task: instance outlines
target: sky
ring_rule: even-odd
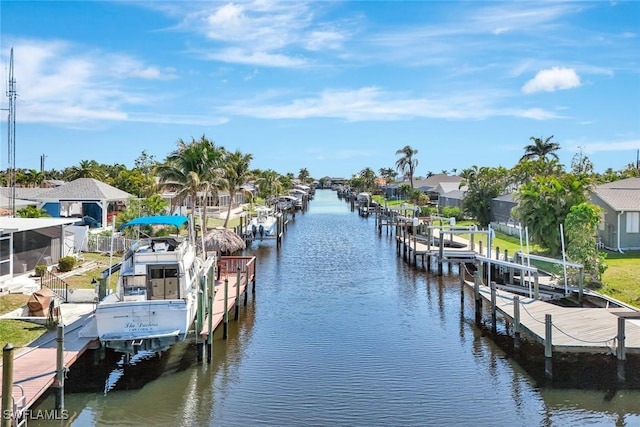
[[[568,169],[575,154],[587,155],[599,172],[635,163],[640,145],[640,1],[469,1],[235,1],[0,1],[0,50],[3,85],[1,108],[6,109],[10,49],[14,51],[14,74],[17,92],[15,154],[17,168],[38,169],[43,155],[46,170],[67,168],[88,160],[131,167],[143,152],[162,162],[180,141],[204,136],[220,146],[254,156],[250,168],[271,169],[284,174],[306,168],[312,177],[350,177],[364,169],[395,168],[399,150],[408,145],[418,150],[416,176],[447,171],[451,174],[473,166],[514,167],[533,137],[554,139],[561,147],[557,154]],[[8,168],[7,121],[2,113],[0,169]]]

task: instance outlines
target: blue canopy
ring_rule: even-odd
[[[132,220],[120,226],[120,230],[121,230],[127,227],[139,225],[169,225],[179,227],[185,224],[189,219],[185,216],[181,216],[161,215],[159,216],[154,216],[140,217]]]

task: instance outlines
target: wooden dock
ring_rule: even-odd
[[[199,334],[203,339],[209,334],[209,325],[214,332],[218,326],[228,320],[228,315],[229,311],[235,308],[237,314],[239,307],[239,300],[240,296],[244,295],[244,303],[246,306],[247,298],[247,288],[249,283],[253,283],[253,290],[255,293],[255,257],[228,257],[224,256],[221,260],[219,267],[221,274],[219,278],[216,278],[214,285],[213,308],[206,316]]]
[[[640,312],[627,308],[605,308],[563,307],[552,303],[525,297],[510,292],[496,289],[495,309],[512,324],[515,322],[516,310],[514,301],[519,301],[519,327],[538,343],[545,344],[547,331],[546,324],[546,317],[551,315],[552,331],[550,344],[554,352],[577,353],[597,353],[617,355],[619,340],[619,319],[626,319],[624,343],[626,353],[640,354]],[[480,284],[480,295],[491,307],[491,288]],[[473,283],[465,282],[473,287]]]
[[[25,347],[14,350],[16,354],[13,359],[13,387],[12,394],[15,408],[21,411],[29,409],[54,383],[56,374],[57,352],[57,331],[49,331]],[[93,304],[86,304],[90,308],[87,312],[76,317],[73,322],[65,326],[64,333],[64,369],[69,369],[74,362],[89,348],[97,344],[97,338],[82,336],[81,331],[89,323],[93,310]],[[64,317],[65,304],[61,306]],[[0,379],[3,374],[0,370]]]

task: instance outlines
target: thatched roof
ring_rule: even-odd
[[[204,237],[204,244],[207,251],[216,251],[232,253],[246,248],[246,244],[244,240],[233,231],[229,229],[219,227],[207,232]]]

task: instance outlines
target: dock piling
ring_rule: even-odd
[[[209,281],[208,286],[208,290],[207,294],[208,300],[208,305],[207,309],[208,313],[207,319],[208,317],[207,333],[206,344],[207,362],[211,362],[213,354],[213,305],[215,293],[215,276],[211,275],[207,275],[207,280]]]
[[[224,303],[223,326],[223,339],[227,340],[228,336],[228,278],[225,278],[224,285]]]
[[[13,418],[13,397],[12,393],[13,383],[13,372],[14,348],[12,344],[8,342],[3,349],[3,365],[2,370],[3,374],[2,389],[2,400],[1,427],[11,427]]]
[[[482,302],[480,294],[480,287],[482,270],[480,269],[475,272],[474,279],[474,287],[475,309],[475,321],[478,326],[481,325],[482,313]]]
[[[241,270],[239,266],[238,265],[237,270],[236,290],[235,307],[234,320],[238,320],[239,318],[239,306],[240,288]]]
[[[545,375],[548,379],[552,379],[553,375],[552,357],[553,355],[552,332],[552,315],[547,313],[545,316],[545,337],[544,341],[545,357]]]
[[[459,272],[460,292],[460,301],[462,305],[464,302],[464,297],[465,277],[465,271],[464,269],[465,267],[463,263],[459,263]]]
[[[64,354],[64,324],[58,324],[57,329],[57,336],[56,341],[57,345],[56,362],[56,378],[52,387],[55,389],[55,410],[64,410],[64,383],[65,377]]]
[[[619,317],[617,325],[617,349],[616,353],[617,359],[617,373],[618,381],[621,385],[625,383],[625,363],[626,359],[625,336],[625,318]]]
[[[491,318],[492,332],[495,336],[497,333],[497,325],[496,302],[497,293],[496,286],[496,282],[492,281],[490,284],[491,296]]]
[[[513,325],[514,331],[514,349],[517,353],[520,348],[520,299],[517,295],[513,297],[514,311],[514,321]]]

